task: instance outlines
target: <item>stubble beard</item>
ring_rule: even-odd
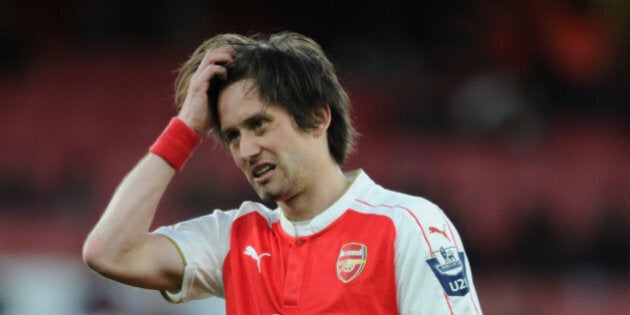
[[[279,175],[283,175],[273,179],[271,181],[261,185],[252,182],[252,185],[261,200],[266,203],[271,202],[277,202],[286,199],[292,185],[287,177],[283,174],[276,174]]]
[[[276,202],[279,197],[279,194],[269,189],[268,184],[262,185],[253,184],[254,188],[254,189],[261,200],[266,203],[271,202]]]

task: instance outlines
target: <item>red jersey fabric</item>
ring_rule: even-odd
[[[228,314],[398,314],[397,305],[394,266],[394,243],[396,232],[391,220],[387,217],[348,210],[330,226],[315,234],[302,237],[292,237],[283,231],[278,221],[269,228],[267,221],[255,211],[234,221],[230,249],[223,268],[224,272],[225,294]],[[351,276],[347,282],[340,278],[341,269],[347,255],[340,257],[344,248],[365,253],[364,259],[359,258],[349,263]],[[248,247],[256,250],[253,256],[244,255]],[[346,244],[358,244],[354,248]]]
[[[362,171],[346,175],[355,179],[347,191],[329,208],[308,222],[292,222],[285,218],[279,209],[271,210],[261,203],[245,202],[237,209],[226,211],[216,210],[211,214],[159,229],[154,232],[169,238],[180,251],[185,267],[181,288],[176,292],[161,292],[169,302],[178,303],[213,295],[226,298],[227,314],[405,314],[482,314],[463,243],[456,229],[441,209],[425,199],[385,189],[375,183]]]

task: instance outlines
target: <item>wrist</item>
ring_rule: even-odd
[[[183,110],[175,117],[180,120],[184,123],[199,136],[203,138],[206,134],[209,128],[207,127],[208,122],[198,118],[201,116],[206,116],[204,115],[196,115],[193,113],[187,113]]]
[[[197,133],[197,132],[181,119],[175,116],[149,149],[150,152],[160,157],[177,170],[181,170],[194,151],[201,141],[201,137]]]

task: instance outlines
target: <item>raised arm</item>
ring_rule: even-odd
[[[151,234],[149,230],[159,203],[169,183],[177,172],[169,159],[149,152],[122,181],[100,219],[86,239],[83,249],[83,259],[89,267],[109,278],[132,285],[151,289],[170,290],[180,288],[184,264],[175,246],[164,236]],[[207,91],[212,77],[217,76],[225,79],[226,69],[220,65],[232,62],[234,51],[227,49],[217,49],[207,53],[191,78],[185,99],[178,115],[180,126],[181,122],[201,136],[205,136],[211,127],[208,106]]]

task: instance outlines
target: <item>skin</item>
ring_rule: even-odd
[[[287,218],[298,221],[310,219],[322,212],[339,198],[348,185],[339,165],[334,162],[327,148],[326,130],[330,123],[330,109],[326,107],[321,112],[321,123],[313,130],[305,131],[297,129],[291,116],[282,108],[272,104],[265,104],[259,99],[256,89],[250,89],[250,82],[246,80],[234,83],[225,89],[219,97],[219,116],[224,135],[231,135],[228,147],[235,162],[262,199],[268,201],[276,201]],[[149,153],[131,170],[120,184],[102,216],[85,241],[83,249],[83,259],[89,267],[109,278],[138,287],[161,290],[174,290],[180,288],[184,267],[184,263],[176,248],[166,237],[149,233],[159,202],[176,171],[160,157]],[[178,117],[201,136],[206,136],[212,127],[209,115],[207,92],[211,79],[215,76],[226,79],[226,67],[233,63],[234,51],[229,49],[216,49],[208,52],[190,81],[189,88]],[[260,176],[255,174],[268,167],[269,171]]]
[[[235,83],[226,88],[219,97],[219,106],[220,120],[225,141],[236,164],[241,170],[261,199],[265,201],[276,201],[287,218],[298,221],[311,219],[332,204],[345,190],[347,182],[340,168],[332,158],[328,150],[326,131],[330,123],[330,108],[322,109],[321,122],[315,129],[307,131],[299,130],[289,113],[281,107],[263,103],[260,99],[256,88],[251,88],[251,81],[243,80]]]

